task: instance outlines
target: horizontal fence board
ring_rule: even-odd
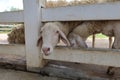
[[[25,45],[11,44],[0,44],[0,54],[8,54],[21,56],[25,57]]]
[[[100,49],[102,50],[98,49],[77,49],[69,48],[61,47],[57,47],[51,55],[47,56],[44,55],[44,57],[43,55],[44,59],[52,60],[56,60],[68,62],[73,62],[84,63],[93,64],[102,65],[111,66],[120,67],[120,50],[108,50]]]
[[[113,2],[115,3],[111,3],[97,4],[84,5],[78,6],[69,6],[65,7],[51,8],[42,8],[42,20],[43,22],[48,21],[67,21],[82,20],[119,20],[120,18],[120,2]]]
[[[23,23],[24,21],[24,15],[22,9],[21,11],[17,11],[5,12],[0,12],[0,23],[4,23],[2,24],[7,23]]]

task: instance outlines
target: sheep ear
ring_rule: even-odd
[[[37,46],[40,46],[41,48],[42,44],[42,36],[40,34],[40,38],[39,36],[37,43]]]
[[[59,29],[59,34],[62,41],[66,44],[68,45],[66,46],[70,46],[70,43],[64,33],[60,30]]]
[[[40,35],[37,41],[37,46],[43,47],[42,46],[42,42],[43,44],[42,39],[42,34],[41,36],[43,28],[43,26],[40,30]]]

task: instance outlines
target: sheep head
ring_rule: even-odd
[[[41,52],[45,54],[46,56],[51,54],[52,53],[54,48],[60,40],[61,39],[65,44],[70,45],[70,44],[67,38],[66,39],[66,35],[59,29],[58,25],[54,24],[56,23],[49,22],[45,24],[44,25],[41,29],[39,38],[37,42],[37,46],[40,46],[41,50]]]

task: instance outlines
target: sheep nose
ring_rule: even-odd
[[[43,53],[47,56],[48,55],[49,55],[50,48],[42,48]]]

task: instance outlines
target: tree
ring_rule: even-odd
[[[16,8],[12,6],[10,9],[10,11],[17,11],[21,9],[17,8]]]
[[[11,9],[7,9],[3,12],[12,11],[17,11],[21,9],[17,8],[16,8],[12,6],[12,7],[9,8]]]

